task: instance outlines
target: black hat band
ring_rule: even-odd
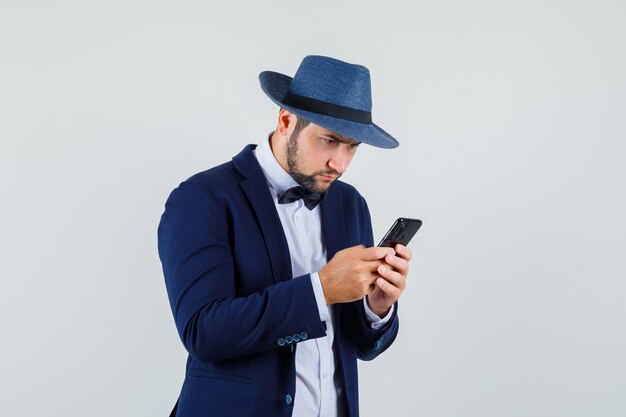
[[[330,103],[299,95],[287,91],[282,101],[284,104],[303,110],[338,118],[365,124],[371,124],[372,122],[371,112],[364,111]]]

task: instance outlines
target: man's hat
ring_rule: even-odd
[[[320,56],[305,56],[294,77],[270,71],[260,72],[259,78],[262,89],[277,105],[311,122],[351,139],[382,148],[395,148],[399,144],[397,140],[372,122],[371,112],[372,108],[371,89],[369,70],[364,66],[352,64],[328,57]]]

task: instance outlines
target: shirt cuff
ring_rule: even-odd
[[[330,321],[330,315],[329,311],[324,295],[319,275],[317,272],[310,274],[313,289],[321,321],[323,322]]]
[[[368,320],[373,330],[378,330],[388,323],[392,316],[396,305],[392,305],[388,313],[385,317],[381,318],[376,315],[370,308],[367,302],[367,296],[363,298],[363,302],[367,320]]]

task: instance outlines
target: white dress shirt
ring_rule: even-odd
[[[294,179],[281,167],[272,152],[268,139],[263,142],[253,151],[266,177],[287,241],[291,258],[293,277],[309,274],[316,299],[321,321],[326,322],[327,336],[299,342],[296,351],[296,391],[294,397],[293,417],[343,417],[348,413],[344,410],[343,389],[340,372],[336,372],[337,358],[333,348],[334,332],[332,308],[326,304],[318,273],[327,263],[327,250],[321,231],[320,207],[308,210],[302,200],[286,204],[278,204],[278,197],[287,190],[298,185]],[[364,309],[373,329],[377,329],[385,325],[389,320],[393,312],[393,308],[382,320],[371,311],[364,298]]]

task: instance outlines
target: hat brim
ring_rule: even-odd
[[[340,134],[348,138],[377,147],[390,149],[398,147],[399,142],[377,125],[373,124],[365,124],[321,114],[307,111],[285,104],[282,101],[293,79],[286,75],[270,71],[264,71],[259,74],[259,80],[262,89],[269,98],[275,103],[281,107],[315,124]]]

